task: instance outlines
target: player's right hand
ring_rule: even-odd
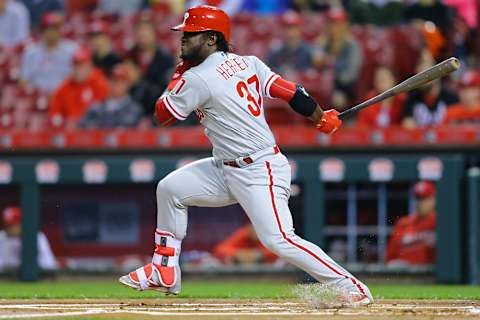
[[[336,109],[331,109],[324,112],[322,117],[316,125],[316,128],[322,132],[327,134],[331,134],[338,130],[341,126],[342,125],[342,121],[338,118],[339,113]]]

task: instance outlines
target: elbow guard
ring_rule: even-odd
[[[295,94],[289,102],[290,105],[294,111],[307,117],[311,116],[315,111],[317,106],[317,102],[311,97],[301,85],[297,84]]]

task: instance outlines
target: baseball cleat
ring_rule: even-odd
[[[371,298],[366,295],[355,292],[349,293],[346,299],[346,303],[354,307],[356,307],[365,306],[373,303],[373,298]]]
[[[374,301],[373,297],[370,292],[369,288],[361,282],[359,283],[363,291],[364,292],[353,291],[355,292],[349,292],[346,297],[346,302],[350,305],[354,307],[365,306],[373,303]]]
[[[153,290],[168,294],[178,294],[181,288],[179,278],[177,278],[178,273],[176,271],[173,267],[173,279],[167,283],[161,277],[165,278],[165,270],[154,264],[150,263],[130,273],[119,278],[118,280],[121,284],[139,291]]]

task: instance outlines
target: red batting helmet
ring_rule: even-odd
[[[213,31],[217,31],[223,34],[228,43],[230,40],[230,20],[227,14],[222,10],[212,6],[203,5],[190,8],[185,12],[182,24],[172,27],[171,30],[178,31],[192,32]]]

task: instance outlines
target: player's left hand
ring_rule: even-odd
[[[342,125],[342,121],[338,118],[339,113],[338,111],[334,109],[330,109],[330,110],[325,111],[322,117],[316,125],[316,128],[322,132],[327,134],[331,134],[338,130],[341,126]]]

